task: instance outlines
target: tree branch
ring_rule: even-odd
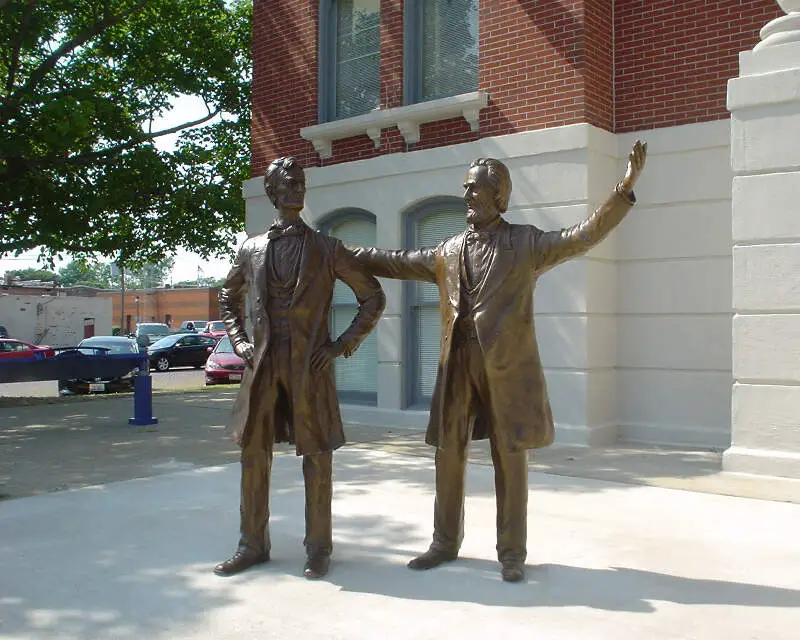
[[[18,30],[16,39],[14,43],[6,84],[6,90],[10,93],[13,87],[19,63],[19,59],[22,43],[26,28],[30,20],[34,8],[38,0],[29,0],[25,8],[24,14]]]
[[[11,110],[18,105],[21,96],[27,92],[31,92],[38,82],[42,80],[49,72],[53,70],[60,59],[85,43],[108,28],[120,22],[132,14],[143,8],[151,0],[139,0],[134,6],[116,15],[104,15],[103,19],[99,20],[59,46],[33,71],[23,85],[9,96],[5,104],[0,107],[0,112]],[[8,118],[7,115],[1,119],[5,122]]]

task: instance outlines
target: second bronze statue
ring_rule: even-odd
[[[331,364],[336,357],[351,355],[378,321],[386,302],[380,284],[336,239],[311,230],[299,216],[304,205],[305,177],[303,169],[292,157],[273,161],[265,175],[265,191],[277,210],[276,220],[265,233],[245,240],[220,293],[220,308],[234,349],[247,363],[234,408],[229,432],[242,449],[241,466],[240,540],[234,556],[214,567],[219,576],[233,575],[270,559],[269,500],[273,442],[295,442],[297,454],[303,457],[306,503],[305,544],[307,556],[303,574],[308,578],[319,578],[328,572],[332,548],[332,451],[344,444],[344,435]],[[359,307],[350,327],[334,341],[330,339],[328,322],[335,280],[342,280],[354,291]],[[248,336],[241,313],[248,291],[253,337]]]
[[[528,450],[549,446],[554,439],[554,425],[534,331],[533,314],[533,290],[538,277],[553,266],[590,250],[618,225],[636,200],[632,190],[646,162],[646,144],[637,141],[629,156],[626,174],[606,201],[589,218],[569,228],[547,232],[531,225],[510,224],[500,217],[507,209],[511,192],[511,179],[507,167],[496,159],[477,159],[470,167],[464,185],[467,229],[432,248],[405,251],[350,247],[357,259],[375,276],[426,281],[438,285],[442,329],[439,365],[425,441],[436,447],[436,490],[433,540],[428,550],[408,564],[412,569],[428,569],[457,558],[463,537],[465,471],[469,439],[489,439],[495,475],[497,514],[497,552],[503,580],[514,582],[524,579],[527,548]]]

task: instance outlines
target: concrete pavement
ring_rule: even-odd
[[[404,564],[430,542],[433,499],[432,449],[423,444],[421,431],[348,425],[349,445],[335,454],[334,562],[328,579],[312,583],[302,578],[303,492],[299,461],[288,447],[280,446],[274,465],[272,504],[273,562],[234,578],[222,579],[211,574],[212,565],[233,552],[238,526],[238,453],[223,430],[236,388],[154,395],[155,426],[134,428],[126,423],[133,407],[130,396],[10,402],[0,408],[0,490],[7,499],[0,503],[0,637],[25,640],[296,638],[484,638],[489,634],[548,639],[794,639],[800,626],[800,483],[720,473],[718,452],[622,447],[595,449],[552,447],[535,455],[530,474],[528,582],[516,586],[502,583],[494,553],[494,508],[492,471],[485,445],[479,442],[470,452],[465,543],[459,561],[424,574],[408,570]],[[760,500],[719,494],[769,498]]]
[[[485,638],[490,636],[554,639],[647,639],[794,640],[800,623],[800,552],[796,542],[800,513],[799,505],[531,473],[528,582],[514,585],[501,582],[494,554],[494,504],[491,468],[470,464],[465,541],[461,559],[445,567],[423,573],[407,570],[405,562],[428,544],[431,526],[433,464],[429,458],[391,453],[358,445],[335,454],[334,561],[328,579],[312,583],[302,578],[303,494],[299,460],[281,455],[275,460],[272,508],[273,562],[227,580],[212,575],[211,566],[232,551],[237,535],[238,464],[217,466],[4,502],[0,511],[0,635],[11,640],[169,639],[174,640],[263,638],[300,639]]]

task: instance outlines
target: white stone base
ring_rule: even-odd
[[[732,472],[800,479],[800,453],[785,451],[777,451],[750,449],[742,447],[732,446],[723,453],[723,470]]]

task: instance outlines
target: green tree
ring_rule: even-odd
[[[126,287],[131,289],[138,288],[152,288],[161,286],[167,281],[174,267],[174,258],[167,258],[155,263],[146,263],[126,274]]]
[[[0,0],[0,255],[41,247],[50,259],[61,251],[88,258],[96,255],[110,257],[131,269],[146,262],[156,263],[180,246],[206,256],[226,254],[245,218],[240,186],[249,175],[250,0]],[[199,97],[206,106],[206,113],[192,121],[156,131],[154,123],[180,95]],[[173,151],[159,151],[154,142],[176,132],[180,134]]]
[[[91,262],[81,259],[71,260],[65,267],[60,269],[58,275],[61,286],[67,287],[81,285],[105,289],[113,287],[110,265],[101,263]]]
[[[57,275],[51,271],[45,269],[29,268],[24,268],[26,269],[10,270],[5,272],[5,277],[14,279],[17,278],[24,281],[34,280],[49,281],[53,281],[58,279]]]

